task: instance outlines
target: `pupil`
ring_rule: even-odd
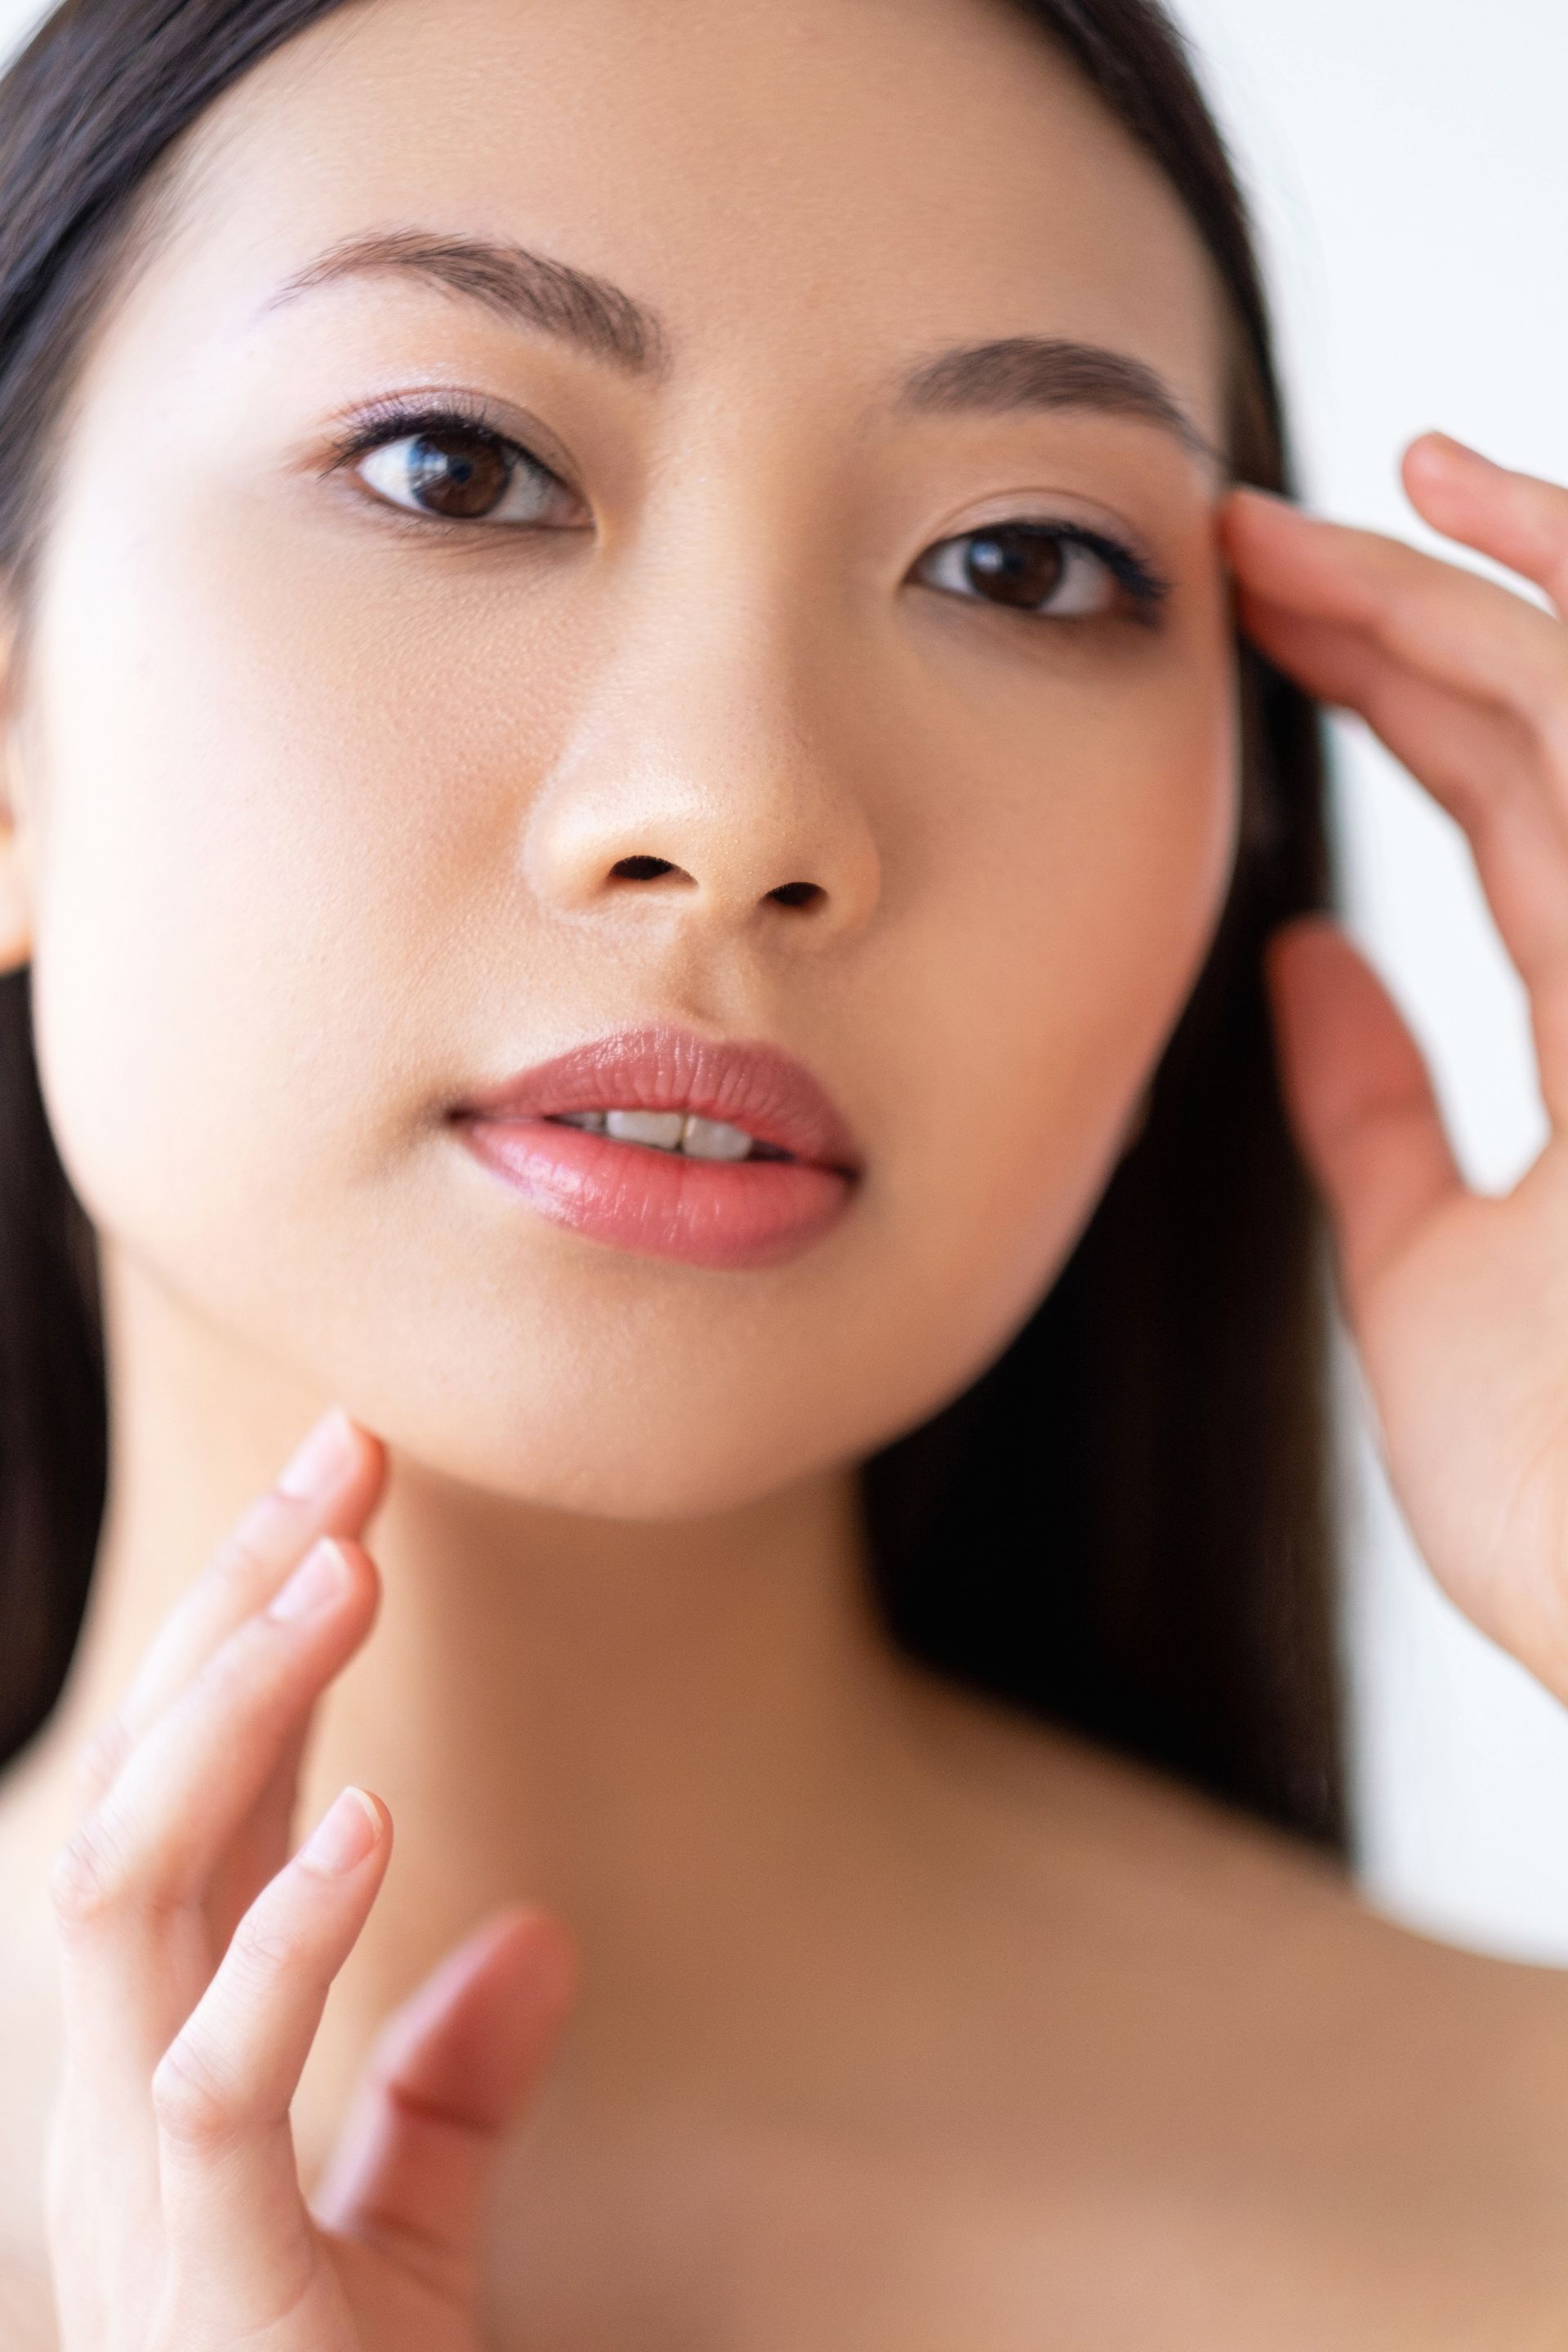
[[[489,513],[499,504],[510,483],[510,467],[502,450],[481,436],[453,434],[420,436],[412,442],[409,459],[414,493],[424,504],[449,519],[469,519]]]
[[[1021,607],[1046,604],[1061,583],[1066,562],[1062,542],[1049,534],[1013,525],[978,535],[972,540],[966,567],[971,584],[1002,603]]]

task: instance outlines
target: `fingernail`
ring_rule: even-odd
[[[382,1837],[382,1819],[367,1794],[352,1784],[342,1791],[295,1857],[301,1865],[317,1875],[331,1876],[344,1874],[371,1853]]]
[[[338,1545],[325,1538],[313,1546],[300,1567],[269,1604],[267,1614],[275,1621],[297,1622],[330,1605],[347,1592],[351,1580],[349,1567]]]
[[[288,1462],[276,1482],[279,1492],[293,1499],[307,1500],[324,1491],[347,1474],[355,1456],[353,1434],[345,1412],[335,1404],[313,1427]]]

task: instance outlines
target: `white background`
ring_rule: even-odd
[[[1558,0],[1176,0],[1256,198],[1310,496],[1334,514],[1430,540],[1405,506],[1394,473],[1400,447],[1418,429],[1437,423],[1506,461],[1568,481],[1568,11]],[[1350,1650],[1362,1870],[1372,1899],[1415,1924],[1502,1953],[1568,1962],[1568,1717],[1461,1622],[1435,1591],[1410,1547],[1371,1457],[1351,1375],[1346,1383],[1361,1467],[1351,1511]],[[1342,729],[1340,821],[1349,863],[1352,925],[1389,978],[1430,1053],[1466,1168],[1479,1183],[1506,1185],[1531,1157],[1542,1133],[1522,1006],[1454,829],[1356,727]],[[11,42],[37,11],[27,0],[0,0],[0,46]]]

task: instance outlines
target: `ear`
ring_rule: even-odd
[[[20,637],[16,617],[8,609],[0,614],[0,973],[15,972],[29,962],[32,952],[32,894],[28,862],[29,839],[25,820],[19,736]]]

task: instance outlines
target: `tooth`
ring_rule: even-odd
[[[606,1130],[612,1138],[673,1150],[679,1150],[685,1123],[685,1115],[679,1112],[615,1109],[605,1115]]]
[[[749,1157],[752,1144],[752,1137],[730,1124],[691,1115],[686,1118],[682,1148],[688,1155],[710,1160],[733,1161]]]
[[[606,1116],[603,1111],[592,1110],[577,1113],[558,1115],[560,1121],[591,1132],[602,1133],[605,1132]]]

